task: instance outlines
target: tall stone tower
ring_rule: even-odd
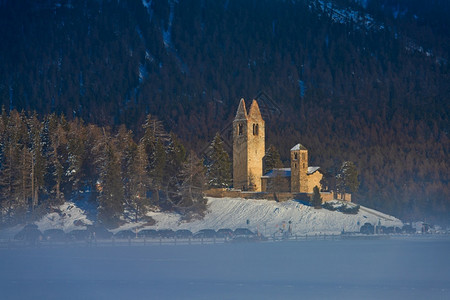
[[[254,191],[261,191],[262,161],[265,154],[265,123],[261,115],[257,102],[254,99],[247,115],[244,99],[241,99],[233,124],[233,184],[234,188],[238,189]]]
[[[305,147],[300,144],[298,144],[291,149],[291,192],[296,193],[308,193],[308,179],[307,175],[308,169],[308,151]]]

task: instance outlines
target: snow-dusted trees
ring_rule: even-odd
[[[16,157],[16,163],[14,167],[18,172],[16,179],[16,187],[14,197],[19,207],[26,210],[28,207],[28,203],[31,198],[32,193],[31,176],[32,155],[30,149],[30,145],[26,118],[24,113],[11,114],[11,121],[14,127],[15,127],[13,140],[17,142],[15,151],[12,155]]]
[[[150,179],[153,192],[153,199],[156,204],[159,204],[159,192],[162,188],[165,176],[166,164],[166,151],[164,143],[167,141],[168,136],[164,129],[161,121],[149,114],[146,118],[146,120],[142,127],[144,128],[144,134],[140,141],[144,148],[147,158],[148,163],[146,168]]]
[[[49,171],[48,177],[49,183],[49,192],[56,203],[62,203],[64,200],[64,194],[62,191],[63,182],[65,182],[67,159],[67,150],[66,152],[67,137],[65,128],[67,123],[63,115],[60,118],[53,114],[48,117],[48,123],[50,139],[49,151],[47,160]]]
[[[0,191],[2,207],[2,214],[6,214],[8,220],[13,216],[16,218],[23,215],[22,213],[26,212],[30,206],[33,207],[33,203],[34,189],[33,182],[36,178],[37,171],[33,175],[33,152],[38,153],[34,149],[39,147],[33,147],[32,131],[35,135],[39,129],[34,130],[30,130],[25,114],[14,111],[8,116],[5,112],[2,114],[1,147]]]
[[[85,160],[87,155],[86,148],[86,128],[81,120],[75,119],[68,124],[67,141],[67,151],[68,155],[67,160],[67,168],[66,172],[68,184],[69,191],[77,193],[81,189],[86,185],[84,172]]]
[[[121,149],[121,176],[124,189],[124,197],[125,207],[133,217],[136,222],[146,213],[146,208],[149,203],[147,196],[147,191],[150,187],[149,175],[146,169],[148,160],[143,145],[137,145],[133,140],[131,131],[129,131],[123,126],[121,126],[116,137],[118,145],[118,149]]]
[[[120,218],[126,217],[125,211],[136,221],[143,217],[151,204],[166,209],[175,209],[188,210],[200,207],[203,199],[204,171],[201,161],[191,155],[187,162],[185,149],[176,136],[165,132],[161,122],[149,115],[144,125],[144,133],[138,144],[134,138],[132,132],[121,125],[115,132],[109,128],[103,128],[93,125],[86,125],[80,119],[66,120],[64,116],[53,114],[45,116],[41,121],[37,115],[28,115],[14,110],[8,113],[4,109],[0,118],[0,223],[9,222],[25,221],[25,217],[38,213],[53,205],[60,204],[69,199],[76,201],[85,196],[84,192],[88,191],[89,199],[98,204],[98,219],[110,227],[118,223]]]
[[[343,198],[345,201],[345,193],[356,193],[360,184],[358,178],[358,172],[354,163],[350,161],[345,161],[340,168],[339,172],[336,176],[336,187],[337,191]]]
[[[5,214],[9,219],[13,214],[17,218],[20,212],[33,211],[39,202],[39,196],[42,191],[44,185],[45,165],[41,136],[43,126],[35,114],[28,118],[24,113],[19,113],[13,110],[8,116],[4,110],[1,117],[0,134],[0,151],[1,155],[0,162],[0,191],[1,215]]]
[[[201,214],[204,212],[206,204],[206,200],[203,195],[203,191],[205,183],[205,168],[202,160],[197,157],[194,152],[191,151],[188,157],[186,162],[184,163],[181,175],[182,177],[181,187],[180,191],[181,195],[181,199],[178,205],[182,207],[188,208],[189,211],[197,214]]]
[[[123,205],[124,191],[120,173],[120,156],[112,141],[112,139],[105,129],[100,146],[103,151],[99,155],[98,161],[99,173],[99,178],[97,187],[99,192],[98,201],[99,206],[98,211],[98,219],[104,224],[108,226],[113,226],[117,225],[121,215],[123,214]]]
[[[232,181],[231,174],[231,162],[230,158],[228,154],[225,150],[223,145],[223,141],[218,132],[215,136],[210,146],[211,148],[208,153],[207,162],[207,171],[206,175],[207,179],[207,183],[210,187],[217,188],[225,188],[230,186]]]
[[[167,160],[164,184],[163,189],[164,187],[166,198],[169,203],[177,205],[181,200],[181,194],[180,192],[182,180],[182,171],[184,164],[186,161],[186,151],[184,147],[175,135],[176,134],[171,133],[166,149],[167,155]]]
[[[41,190],[44,186],[44,180],[46,169],[46,163],[43,151],[43,142],[42,140],[43,126],[42,122],[40,122],[35,114],[28,120],[29,146],[31,154],[31,211],[39,204],[39,197]]]
[[[19,142],[15,133],[16,129],[12,120],[11,116],[6,115],[5,111],[3,110],[0,130],[1,138],[1,155],[0,184],[0,194],[1,214],[6,216],[6,221],[9,222],[11,217],[14,215],[14,210],[19,207],[19,202],[17,198],[18,192],[20,185],[18,180],[19,174],[17,167],[19,160],[18,154]]]

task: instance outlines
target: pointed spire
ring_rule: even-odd
[[[253,100],[253,101],[250,108],[249,114],[249,118],[253,119],[254,120],[262,120],[262,117],[260,111],[259,106],[256,100]]]
[[[236,115],[235,120],[247,120],[247,110],[246,112],[245,102],[243,98],[240,101],[239,106],[237,110],[237,111]]]

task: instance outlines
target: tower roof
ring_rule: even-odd
[[[307,150],[307,148],[300,144],[298,144],[294,146],[291,150],[292,151],[303,150]]]
[[[245,102],[243,98],[240,101],[235,118],[235,120],[247,120],[247,113],[245,105]]]
[[[253,100],[249,111],[249,118],[253,119],[254,120],[262,120],[262,117],[260,111],[259,106],[256,100]]]

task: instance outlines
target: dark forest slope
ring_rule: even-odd
[[[280,111],[267,120],[267,143],[276,145],[285,161],[292,145],[300,142],[310,149],[311,163],[335,172],[343,160],[353,160],[360,170],[361,186],[357,199],[363,204],[403,217],[430,215],[449,216],[450,194],[448,169],[450,93],[449,58],[450,54],[449,5],[447,1],[427,1],[427,8],[422,7],[423,1],[389,0],[359,1],[368,5],[363,8],[354,1],[337,1],[325,8],[320,1],[237,0],[101,1],[3,1],[0,6],[0,101],[7,108],[34,110],[41,114],[55,111],[101,125],[125,124],[138,134],[147,113],[156,115],[194,149],[200,151],[233,117],[240,97],[250,100],[262,90],[276,102]],[[364,18],[349,19],[349,11],[359,11]],[[374,27],[366,26],[367,16],[373,17]],[[345,15],[338,21],[335,15]]]

